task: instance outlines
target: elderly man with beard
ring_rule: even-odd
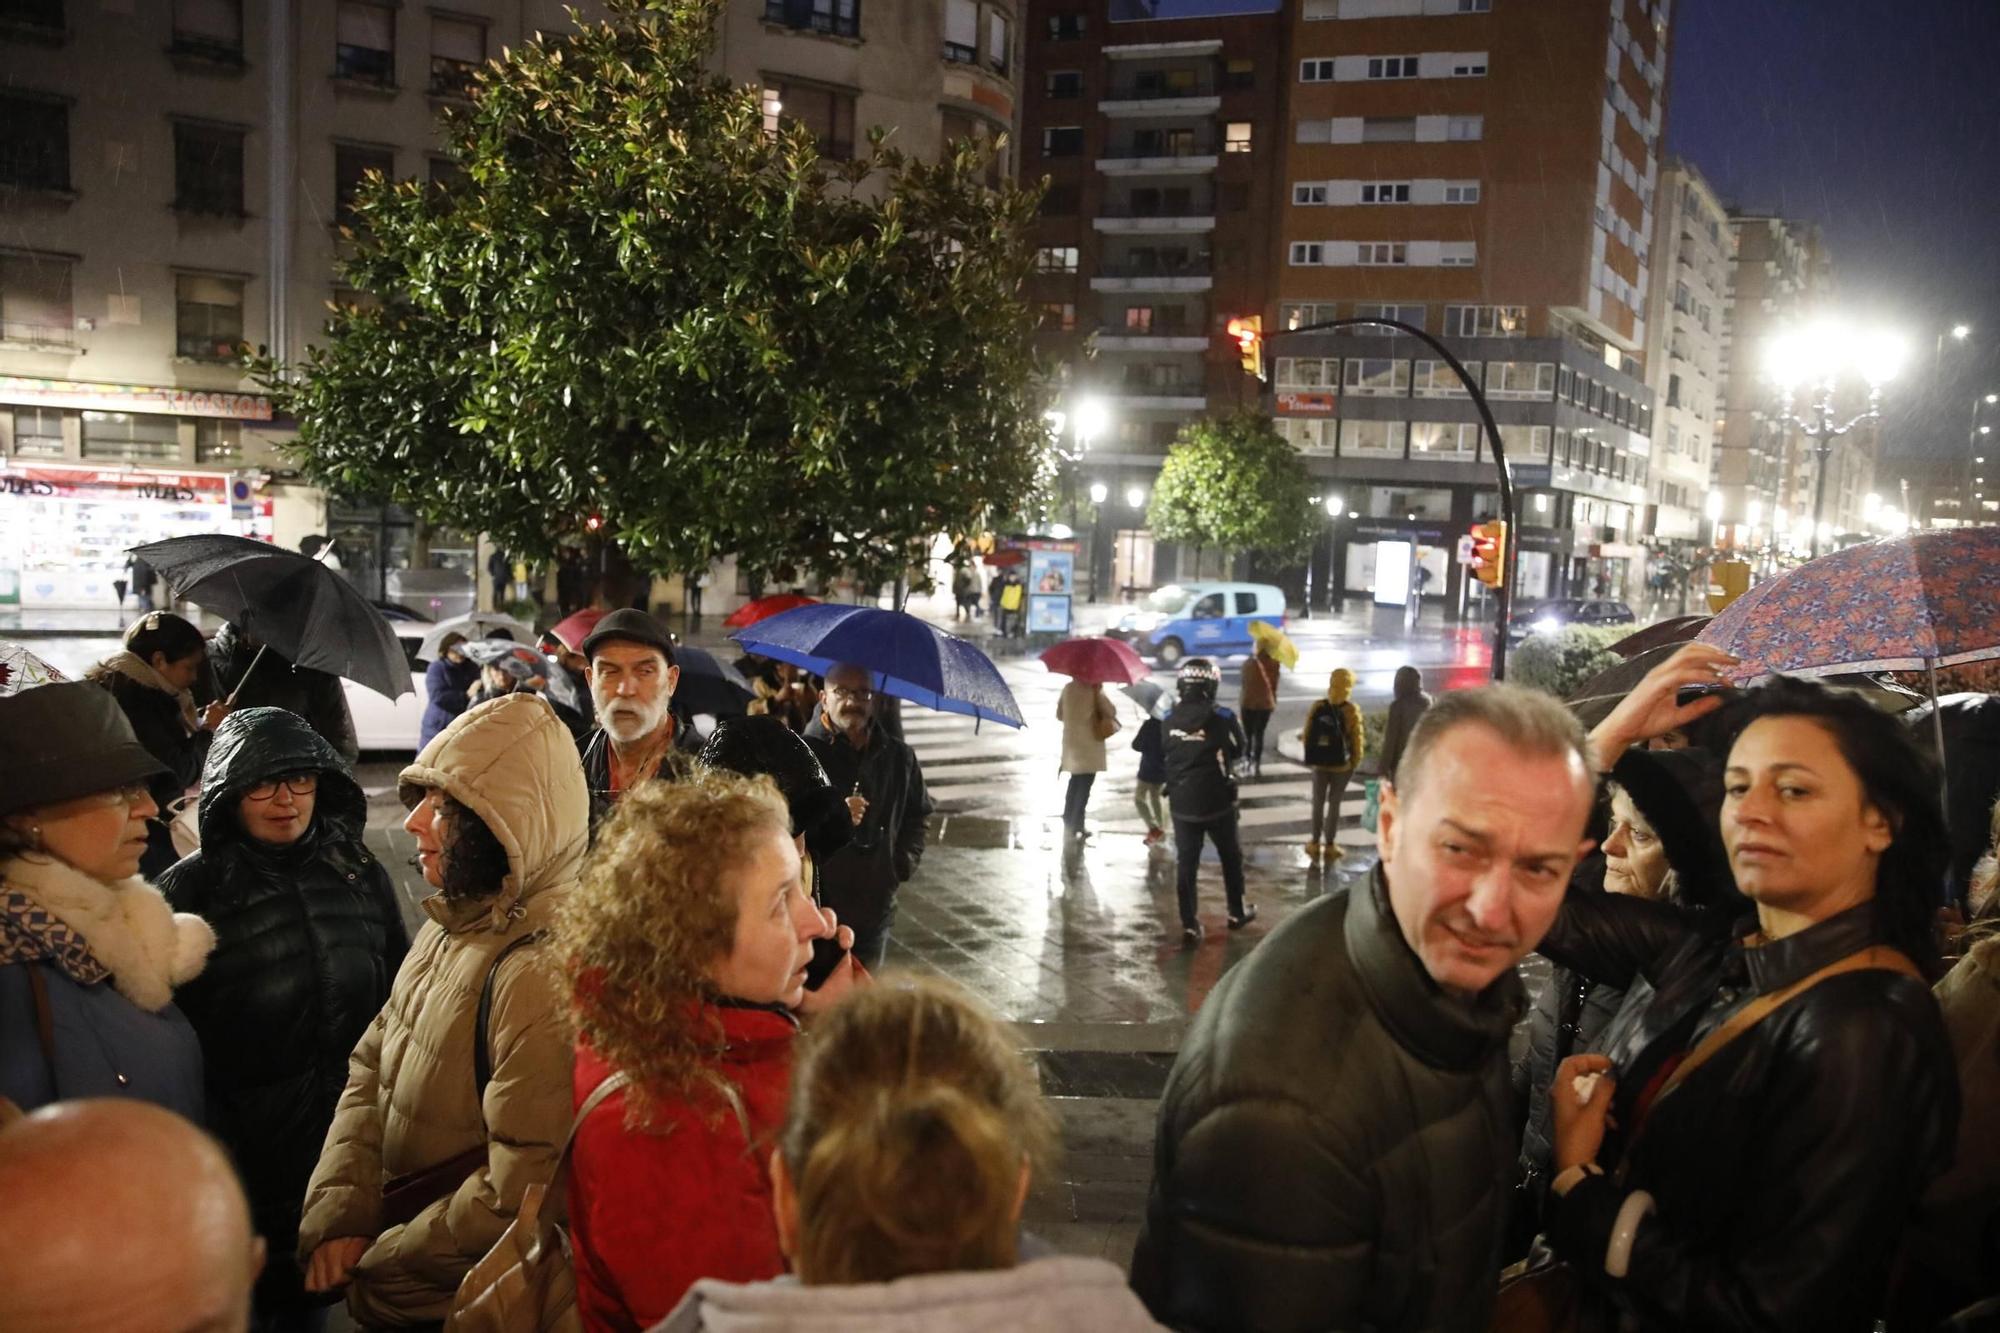
[[[700,747],[691,730],[678,727],[670,703],[680,675],[670,634],[652,616],[634,609],[622,609],[603,616],[580,645],[598,726],[580,741],[580,753],[590,797],[590,826],[593,833],[623,792],[646,780],[679,777],[679,763]]]
[[[913,875],[925,848],[926,820],[933,807],[914,750],[878,725],[875,714],[881,697],[868,670],[842,663],[827,674],[820,713],[803,733],[836,790],[846,797],[854,828],[851,842],[827,858],[821,870],[821,898],[854,933],[853,955],[867,968],[879,968],[892,924],[898,887]]]
[[[1594,795],[1594,775],[1580,724],[1553,698],[1504,685],[1446,693],[1416,725],[1380,814],[1380,865],[1367,881],[1302,907],[1214,988],[1181,1047],[1161,1102],[1149,1207],[1133,1263],[1133,1286],[1157,1319],[1178,1329],[1484,1331],[1493,1306],[1518,1130],[1510,1086],[1507,1039],[1524,1003],[1515,965],[1552,927],[1574,864],[1591,847],[1583,833]]]

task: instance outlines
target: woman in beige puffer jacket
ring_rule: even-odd
[[[400,775],[426,881],[443,890],[421,903],[426,915],[385,1006],[352,1053],[349,1078],[308,1190],[298,1251],[311,1289],[328,1290],[346,1283],[348,1308],[365,1327],[408,1327],[441,1321],[465,1272],[489,1250],[514,1215],[527,1185],[548,1180],[571,1119],[572,1045],[555,976],[542,964],[540,943],[509,947],[544,930],[559,899],[577,881],[588,839],[588,795],[574,742],[552,710],[537,696],[516,693],[468,710],[440,733]],[[484,1144],[486,1153],[474,1170],[403,1224],[383,1225],[384,1183],[449,1161]],[[476,851],[459,849],[454,804],[477,816],[505,856],[506,871],[491,887],[458,884]],[[491,1077],[482,1099],[475,1093],[475,1010],[490,972],[494,983],[488,1042]]]

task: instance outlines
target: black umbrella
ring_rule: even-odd
[[[727,715],[744,713],[755,692],[748,680],[732,665],[722,661],[706,650],[684,645],[675,648],[675,660],[681,674],[672,699],[677,708],[691,714]]]
[[[167,582],[175,596],[235,622],[254,638],[294,664],[353,680],[391,699],[413,691],[411,673],[398,638],[382,615],[335,571],[317,561],[269,543],[232,535],[196,534],[130,548]]]

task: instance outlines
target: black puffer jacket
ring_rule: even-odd
[[[202,1041],[211,1127],[236,1156],[269,1257],[259,1294],[280,1299],[298,1292],[299,1275],[293,1259],[302,1200],[348,1074],[348,1055],[385,1000],[409,942],[389,875],[364,847],[365,797],[332,750],[301,718],[280,709],[259,708],[236,711],[219,727],[208,757],[199,812],[202,847],[166,873],[158,885],[178,910],[198,913],[212,925],[219,941],[204,973],[175,994]],[[282,849],[255,842],[244,834],[235,813],[245,791],[259,781],[307,770],[320,774],[313,822],[300,842]]]
[[[1224,818],[1237,808],[1237,785],[1229,769],[1247,748],[1242,728],[1234,713],[1199,695],[1179,701],[1164,722],[1166,782],[1172,817],[1178,821],[1206,822]]]
[[[1380,867],[1363,885],[1303,907],[1225,977],[1201,1009],[1179,1053],[1162,1098],[1148,1211],[1133,1263],[1132,1284],[1157,1319],[1176,1328],[1210,1330],[1485,1330],[1491,1308],[1517,1136],[1508,1083],[1507,1036],[1523,1005],[1522,985],[1511,969],[1472,1001],[1447,996],[1430,978],[1396,926]]]
[[[1958,1115],[1958,1086],[1951,1048],[1935,1001],[1924,981],[1891,970],[1859,970],[1831,976],[1791,999],[1719,1050],[1677,1089],[1655,1101],[1617,1176],[1589,1177],[1548,1204],[1549,1240],[1603,1298],[1631,1312],[1640,1328],[1865,1333],[1875,1322],[1900,1236],[1926,1186],[1950,1159]],[[1755,996],[1783,988],[1864,947],[1884,943],[1870,902],[1754,950],[1698,927],[1668,906],[1608,893],[1568,899],[1541,952],[1581,973],[1628,989],[1627,1000],[1600,1043],[1619,1073],[1611,1114],[1620,1126],[1636,1124],[1635,1095],[1661,1074],[1664,1058],[1690,1048]],[[1626,1279],[1612,1279],[1603,1271],[1608,1243],[1626,1195],[1641,1189],[1654,1196],[1658,1213],[1638,1224]],[[1622,1146],[1613,1141],[1598,1161],[1610,1171]]]
[[[360,753],[341,678],[315,669],[298,667],[274,650],[265,653],[262,661],[257,663],[259,649],[246,641],[234,624],[225,624],[209,641],[210,680],[205,685],[209,697],[227,699],[240,685],[244,686],[235,701],[236,708],[261,707],[283,708],[300,716],[350,764]],[[198,693],[198,702],[209,702]]]

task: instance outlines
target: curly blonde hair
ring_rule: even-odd
[[[711,1066],[723,1040],[719,1025],[703,1014],[703,1001],[713,996],[707,969],[732,949],[738,906],[724,879],[760,834],[790,839],[789,810],[771,779],[709,772],[678,782],[647,782],[626,793],[602,826],[577,888],[556,912],[553,954],[568,988],[572,1021],[581,1040],[633,1081],[626,1095],[629,1123],[642,1124],[658,1099],[697,1095],[717,1078]]]

